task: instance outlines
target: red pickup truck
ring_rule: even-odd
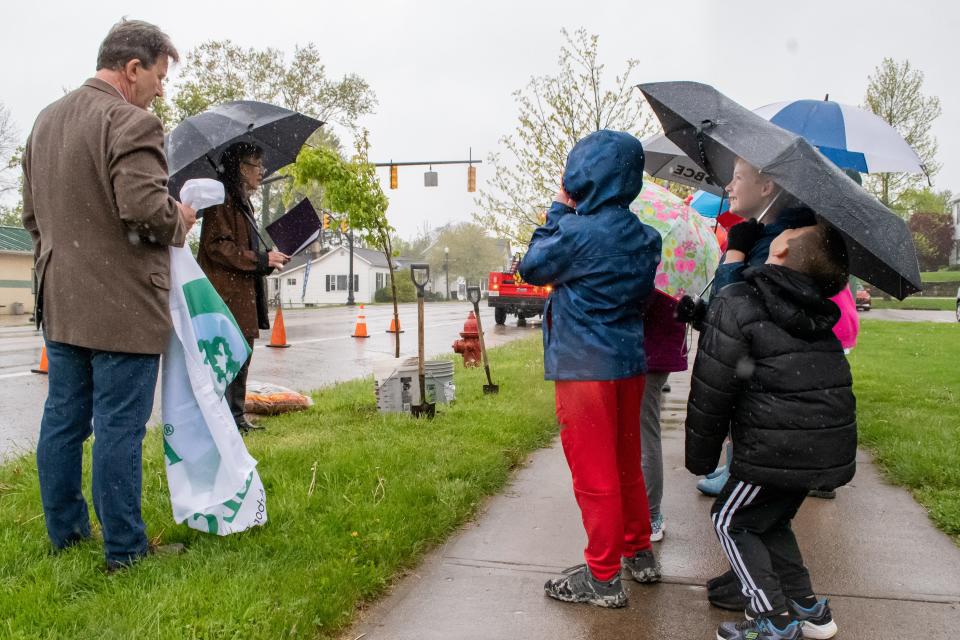
[[[507,271],[490,273],[488,284],[488,306],[495,308],[495,322],[501,325],[505,323],[508,314],[515,314],[517,318],[517,326],[524,326],[526,318],[542,315],[546,299],[552,290],[550,286],[541,287],[524,283],[516,269],[521,257],[518,253],[514,258],[510,267]]]

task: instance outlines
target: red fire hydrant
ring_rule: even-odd
[[[462,331],[460,335],[462,339],[455,341],[452,346],[454,352],[462,355],[465,367],[479,367],[481,364],[481,354],[478,329],[476,318],[473,311],[470,311]]]

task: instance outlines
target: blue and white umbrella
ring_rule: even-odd
[[[921,160],[917,154],[896,130],[875,114],[857,107],[826,100],[797,100],[771,104],[758,108],[754,112],[780,127],[803,137],[840,168],[851,168],[863,173],[905,172],[910,173],[926,173]]]
[[[706,191],[700,190],[695,193],[692,198],[689,206],[705,217],[716,218],[723,213],[729,211],[730,204],[728,198],[719,196]]]

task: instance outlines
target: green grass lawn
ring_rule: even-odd
[[[185,542],[189,551],[179,557],[149,558],[132,569],[110,576],[104,575],[101,541],[89,541],[58,555],[51,555],[41,513],[35,463],[31,455],[0,466],[0,639],[125,639],[136,638],[273,639],[334,637],[351,620],[357,607],[381,594],[390,582],[475,513],[485,497],[497,492],[530,451],[547,444],[556,433],[552,385],[544,382],[540,338],[532,338],[491,351],[493,374],[501,389],[499,396],[482,396],[483,373],[480,369],[463,370],[457,357],[457,402],[432,421],[416,421],[405,415],[382,416],[376,412],[371,379],[351,382],[320,391],[310,411],[267,420],[268,430],[246,438],[266,488],[269,521],[266,527],[219,539],[172,523],[159,430],[151,429],[145,444],[143,506],[150,537],[159,542]]]
[[[921,281],[924,282],[934,283],[945,282],[960,282],[960,271],[936,271],[932,272],[921,272]]]
[[[921,297],[915,296],[909,297],[903,301],[891,300],[885,300],[875,296],[872,300],[872,308],[879,309],[924,310],[931,310],[952,311],[956,310],[957,302],[955,298]]]
[[[919,502],[927,508],[933,521],[960,544],[960,324],[863,321],[857,345],[850,357],[853,368],[861,443],[873,450],[877,461],[893,481],[908,488]]]

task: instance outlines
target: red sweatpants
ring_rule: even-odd
[[[650,549],[651,524],[646,491],[641,468],[640,411],[645,382],[643,375],[625,379],[608,381],[557,381],[555,386],[557,418],[561,426],[561,440],[572,476],[574,493],[580,509],[588,540],[583,556],[594,576],[600,580],[611,580],[620,570],[621,556],[631,556],[639,551]]]

